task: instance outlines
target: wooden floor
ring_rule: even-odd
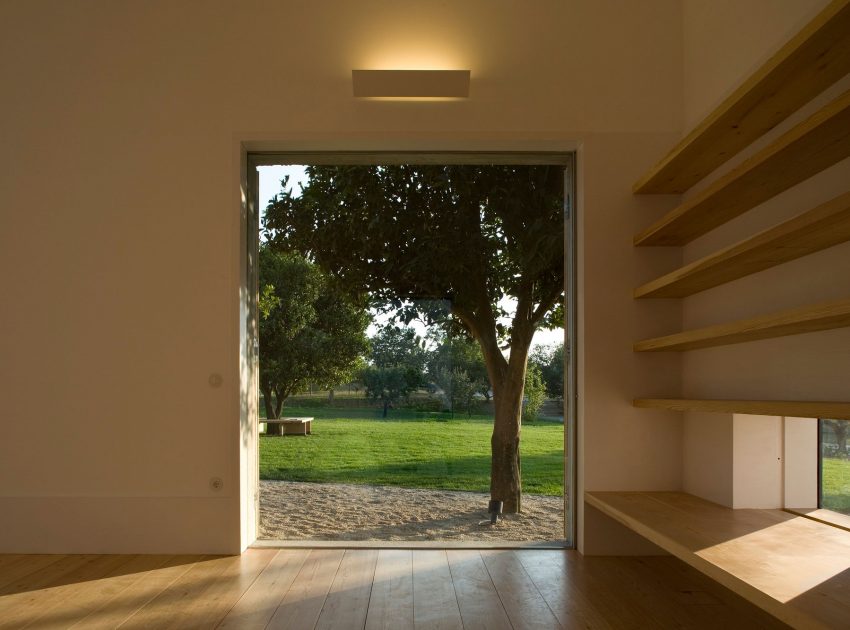
[[[578,628],[657,629],[678,628],[770,628],[785,627],[675,558],[585,558],[575,552],[546,550],[252,549],[237,557],[97,555],[0,555],[0,628],[254,628],[329,629]]]

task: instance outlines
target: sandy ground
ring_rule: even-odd
[[[351,541],[379,540],[390,541],[419,541],[442,540],[473,541],[559,541],[564,539],[562,497],[527,495],[523,496],[523,514],[506,515],[494,526],[489,525],[487,510],[489,495],[482,493],[343,484],[328,484],[262,480],[260,484],[260,539]],[[478,524],[487,519],[487,525]]]

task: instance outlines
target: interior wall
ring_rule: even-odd
[[[684,0],[683,5],[683,85],[684,91],[683,110],[685,130],[691,129],[761,65],[767,58],[796,33],[831,0],[698,0],[697,0]]]
[[[685,492],[728,507],[733,507],[733,415],[724,413],[688,412],[684,415],[683,438],[683,479],[682,488]]]
[[[631,409],[634,395],[668,394],[678,386],[677,357],[634,358],[633,339],[678,327],[678,308],[634,304],[627,290],[678,256],[664,251],[637,258],[630,244],[633,228],[665,211],[671,200],[632,198],[629,184],[682,130],[682,12],[678,0],[637,3],[621,0],[467,1],[362,0],[356,3],[185,1],[33,0],[0,3],[0,77],[5,93],[0,108],[0,279],[5,292],[0,327],[3,439],[0,443],[0,552],[236,552],[254,537],[245,511],[250,463],[248,427],[241,427],[240,287],[242,274],[240,149],[298,150],[508,150],[581,149],[581,362],[579,450],[586,459],[578,483],[592,489],[673,489],[680,483],[679,426],[667,413]],[[351,98],[350,69],[393,67],[471,68],[472,88],[469,100],[445,102],[375,102]],[[224,480],[221,491],[209,486],[212,477]]]

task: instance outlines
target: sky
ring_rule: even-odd
[[[300,165],[259,166],[259,195],[261,218],[267,205],[275,195],[281,192],[281,182],[285,176],[289,175],[288,188],[293,194],[297,194],[301,190],[299,184],[306,183],[307,178],[304,166]],[[553,330],[539,330],[535,332],[532,348],[539,346],[547,346],[562,343],[564,339],[564,332],[562,328]],[[390,317],[376,315],[375,320],[367,332],[370,337],[376,332],[378,325],[385,323]],[[427,327],[420,322],[415,321],[410,324],[416,331],[418,335],[424,338],[427,332]],[[505,299],[501,303],[509,313],[513,311],[513,300]]]

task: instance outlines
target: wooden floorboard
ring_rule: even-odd
[[[188,612],[194,602],[202,598],[205,592],[230,566],[239,562],[241,557],[216,557],[206,558],[193,564],[191,568],[171,583],[148,603],[142,607],[121,624],[122,629],[166,628],[183,628],[194,627]]]
[[[403,549],[379,549],[365,628],[369,630],[410,630],[414,629],[413,608],[413,578],[412,551]]]
[[[563,627],[570,630],[588,628],[610,630],[616,627],[610,623],[600,602],[588,592],[587,576],[582,567],[577,567],[578,556],[574,554],[548,554],[533,550],[524,550],[516,553],[519,559],[534,584]]]
[[[173,583],[191,569],[203,556],[192,555],[190,556],[174,556],[169,558],[161,565],[147,571],[141,570],[136,574],[131,574],[132,581],[118,580],[112,585],[116,587],[113,596],[105,595],[101,604],[71,627],[99,630],[105,630],[118,627],[146,606]]]
[[[262,549],[251,549],[240,556],[69,555],[44,556],[0,555],[0,628],[66,629],[149,628],[263,629],[267,628],[380,630],[565,628],[606,630],[624,628],[782,628],[781,623],[675,558],[586,558],[574,551],[553,550],[399,549]]]
[[[265,628],[290,588],[310,552],[304,548],[295,550],[281,550],[276,553],[259,577],[249,586],[237,602],[224,618],[218,628],[222,629]],[[252,553],[257,550],[249,550],[246,554]]]
[[[333,630],[340,628],[361,628],[365,626],[378,555],[378,551],[374,549],[348,549],[345,553],[316,625],[316,629]]]
[[[298,630],[305,628],[314,628],[318,620],[344,555],[344,550],[327,549],[311,550],[296,578],[266,627],[270,629],[281,630],[287,629]]]
[[[478,550],[448,550],[447,555],[452,579],[464,629],[510,629],[512,626],[481,555]]]
[[[33,627],[39,630],[57,630],[68,627],[69,622],[88,619],[91,625],[96,625],[98,611],[111,604],[115,606],[124,604],[119,598],[140,579],[140,575],[165,567],[174,557],[165,555],[140,555],[138,556],[114,556],[126,560],[95,583],[88,582],[77,584],[73,593],[56,600],[56,605],[45,611],[26,627]]]
[[[515,551],[482,551],[482,557],[512,625],[516,628],[550,628],[559,627],[558,620],[524,568]]]
[[[414,628],[430,630],[454,630],[463,628],[462,620],[445,550],[417,550],[412,551],[413,561],[413,587],[414,591],[413,606]]]

